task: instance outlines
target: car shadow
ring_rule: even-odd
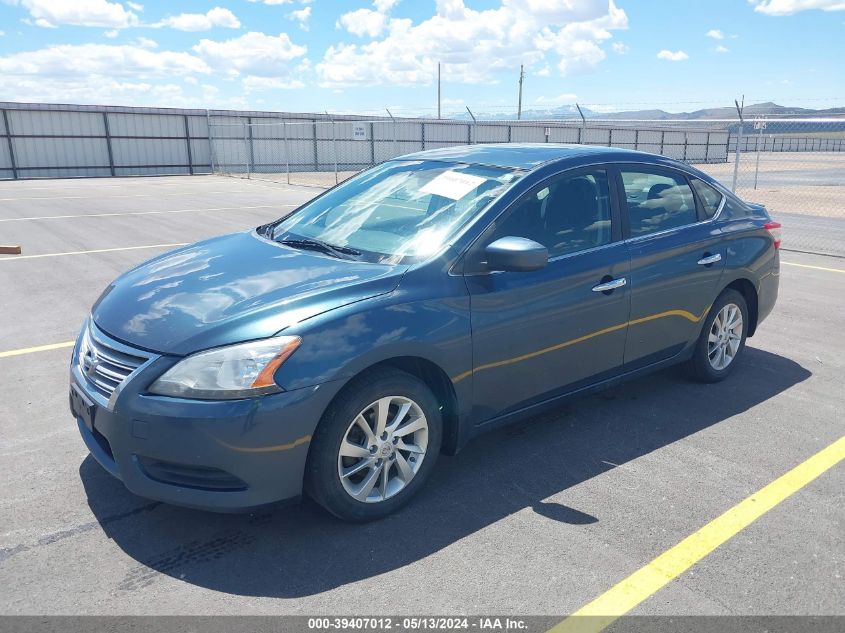
[[[342,523],[308,500],[299,505],[248,515],[220,515],[160,504],[135,497],[88,456],[79,468],[91,509],[106,535],[136,561],[116,589],[130,590],[152,584],[163,574],[199,586],[231,594],[293,598],[312,595],[411,564],[509,515],[528,508],[547,519],[585,530],[602,519],[548,498],[618,466],[740,414],[808,378],[811,373],[790,359],[749,347],[741,363],[729,380],[711,386],[690,382],[671,369],[569,403],[552,412],[478,438],[456,457],[441,457],[432,479],[415,500],[400,512],[376,523],[354,525]]]

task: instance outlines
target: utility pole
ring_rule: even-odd
[[[520,65],[519,86],[518,103],[518,107],[517,120],[521,119],[522,101],[523,86],[524,74],[524,66],[523,64]]]
[[[438,61],[437,70],[437,118],[440,119],[441,117],[441,63]]]

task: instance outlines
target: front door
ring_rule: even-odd
[[[474,419],[479,423],[548,399],[616,372],[623,362],[630,294],[628,248],[621,240],[618,206],[612,198],[609,173],[600,168],[567,172],[544,181],[515,203],[490,227],[468,256],[465,275],[471,298],[474,368],[472,375],[475,406]],[[504,236],[526,237],[547,246],[550,258],[547,267],[531,272],[490,272],[483,267],[483,247]]]

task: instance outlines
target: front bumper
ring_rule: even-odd
[[[79,370],[75,349],[71,366],[70,382],[94,404],[93,424],[88,428],[87,416],[72,406],[82,438],[94,458],[132,492],[140,496],[178,505],[217,511],[240,511],[298,497],[301,493],[305,464],[312,434],[323,412],[339,388],[337,383],[329,382],[318,386],[249,399],[225,401],[203,401],[163,397],[145,393],[145,388],[175,360],[160,358],[129,379],[114,400],[106,403]]]

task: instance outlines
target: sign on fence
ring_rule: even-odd
[[[367,134],[366,123],[362,122],[353,122],[353,140],[367,140]]]

